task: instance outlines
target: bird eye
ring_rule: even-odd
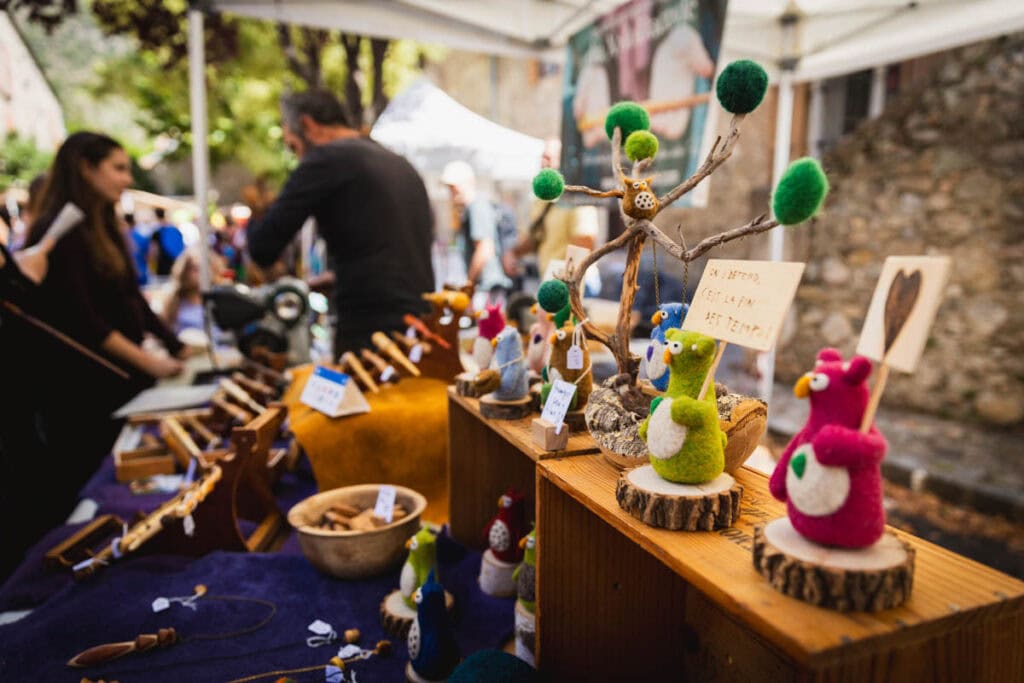
[[[821,391],[825,389],[829,386],[829,377],[826,375],[821,373],[817,373],[812,376],[810,383],[810,387],[812,391]]]
[[[634,182],[633,184],[633,188],[635,189],[639,189],[641,184],[638,182]]]
[[[671,354],[676,355],[682,352],[683,348],[682,344],[677,341],[673,341],[668,344],[668,347]]]
[[[417,589],[413,597],[415,604],[422,604],[423,597],[421,589]]]
[[[411,540],[410,547],[412,550],[416,550],[418,547],[418,541],[415,537]]]
[[[536,344],[541,342],[542,340],[542,335],[538,334],[535,334],[533,338],[533,343]]]
[[[535,539],[533,538],[528,538],[527,543],[526,542],[527,547],[531,549],[534,548],[535,544]]]
[[[559,340],[563,340],[566,338],[566,334],[564,330],[559,330],[556,334],[556,335]]]

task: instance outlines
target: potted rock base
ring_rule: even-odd
[[[615,357],[619,375],[593,391],[586,412],[587,427],[608,459],[623,468],[642,462],[648,453],[638,437],[639,424],[647,417],[650,400],[638,387],[640,359],[630,353],[630,317],[638,287],[637,280],[642,252],[647,239],[670,256],[689,264],[725,242],[768,231],[780,225],[796,225],[815,215],[827,192],[827,180],[816,161],[809,159],[795,161],[780,181],[772,200],[777,220],[763,214],[743,225],[707,238],[688,248],[680,231],[678,242],[651,222],[663,210],[694,189],[731,156],[743,118],[760,104],[768,84],[767,73],[756,63],[744,59],[727,66],[717,78],[716,91],[720,105],[733,115],[728,136],[718,139],[695,173],[660,197],[651,190],[652,176],[644,176],[658,152],[658,140],[650,131],[649,113],[638,104],[622,101],[611,108],[605,119],[605,130],[611,140],[611,171],[619,186],[605,191],[567,184],[555,169],[543,169],[533,180],[533,191],[540,200],[555,201],[565,192],[617,200],[625,228],[622,234],[596,249],[558,280],[544,283],[538,293],[538,305],[553,316],[557,328],[572,317],[577,321],[586,321],[580,288],[587,269],[606,255],[623,248],[627,253],[615,331],[609,334],[588,322],[581,323],[589,337],[607,347]],[[729,452],[730,468],[734,470],[751,454],[766,424],[764,404],[749,403],[741,398],[724,401],[722,419],[729,434],[738,434]],[[623,150],[633,165],[627,176],[620,163]]]
[[[902,604],[911,594],[914,571],[914,548],[885,528],[880,465],[887,448],[886,440],[872,423],[861,425],[869,397],[867,382],[872,363],[861,355],[844,362],[837,349],[820,350],[815,368],[797,381],[794,391],[799,398],[809,398],[811,407],[807,422],[787,446],[769,482],[772,495],[787,504],[787,516],[754,529],[753,566],[780,592],[812,604],[840,611],[879,611]]]

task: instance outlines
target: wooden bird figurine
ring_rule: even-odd
[[[534,613],[536,606],[535,582],[536,578],[536,528],[519,541],[519,546],[523,551],[523,562],[518,566],[513,574],[513,579],[516,583],[518,601],[529,613]]]
[[[410,552],[400,574],[400,589],[403,600],[409,608],[415,609],[414,593],[427,579],[431,572],[435,571],[437,566],[436,551],[436,536],[425,526],[407,541],[406,546]]]
[[[575,384],[577,389],[570,406],[571,411],[584,408],[592,391],[592,376],[589,350],[584,340],[580,345],[582,367],[569,369],[568,364],[569,351],[574,345],[574,336],[575,326],[568,321],[562,328],[553,333],[549,339],[550,349],[550,356],[544,384],[541,391],[541,404],[544,405],[555,380],[559,379]]]
[[[417,676],[411,680],[432,681],[441,681],[446,680],[460,660],[459,650],[445,605],[445,591],[435,578],[435,573],[431,571],[423,585],[416,590],[414,597],[417,613],[416,617],[410,627],[407,639],[407,644],[410,660],[409,666]]]
[[[713,363],[716,347],[714,339],[698,333],[672,329],[666,333],[667,344],[663,357],[671,372],[668,390],[664,397],[656,397],[651,404],[649,417],[640,425],[639,434],[648,445],[650,463],[659,476],[670,481],[683,484],[698,484],[712,481],[724,471],[724,449],[727,439],[720,427],[715,390],[708,391],[702,400],[696,400]]]
[[[522,556],[522,551],[517,545],[517,541],[525,532],[527,527],[526,523],[525,502],[523,495],[510,487],[498,500],[498,513],[489,521],[484,530],[490,549],[496,558],[507,563],[514,563],[520,561]]]

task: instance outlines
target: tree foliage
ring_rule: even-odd
[[[32,139],[23,139],[15,133],[6,136],[0,144],[0,190],[16,184],[27,184],[37,175],[46,171],[52,158],[52,154],[39,150]]]

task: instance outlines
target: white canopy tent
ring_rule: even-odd
[[[872,94],[872,111],[880,111],[882,92],[878,67],[1024,29],[1024,0],[729,0],[721,64],[744,56],[761,62],[778,88],[773,186],[788,164],[794,83],[820,80],[876,67],[876,85]],[[563,59],[565,42],[575,32],[629,0],[349,0],[340,3],[323,0],[198,0],[190,13],[191,90],[193,99],[194,181],[197,197],[205,197],[208,189],[205,106],[201,30],[204,8],[255,18],[343,30],[362,35],[437,43],[457,49],[501,55],[540,57],[554,61]],[[784,231],[772,231],[772,259],[782,260]],[[771,386],[773,363],[770,359],[763,389]],[[203,214],[200,228],[207,230]]]
[[[408,159],[421,172],[440,172],[447,163],[454,160],[464,160],[471,164],[477,172],[493,179],[528,181],[539,171],[544,142],[540,140],[501,126],[469,110],[425,79],[420,79],[393,98],[372,129],[371,138]]]

